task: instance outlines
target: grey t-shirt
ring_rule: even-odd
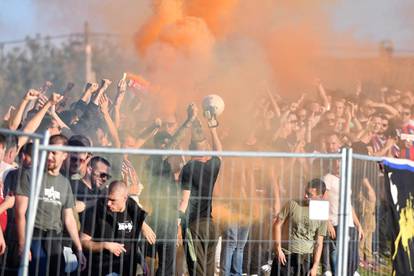
[[[314,220],[310,220],[309,215],[309,207],[305,205],[299,205],[296,201],[290,200],[283,207],[278,216],[282,220],[287,219],[290,224],[289,231],[289,242],[288,246],[284,246],[283,248],[286,253],[309,254],[313,253],[314,244],[316,240],[316,236],[325,236],[327,229],[327,225],[326,221]]]
[[[35,228],[45,231],[54,230],[58,232],[62,232],[62,212],[64,209],[73,208],[74,204],[74,200],[69,181],[60,174],[56,177],[45,173],[43,180],[39,196],[39,200],[35,222]],[[23,178],[22,178],[20,183],[17,185],[16,194],[30,197],[30,182]]]

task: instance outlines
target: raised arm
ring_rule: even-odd
[[[94,92],[96,92],[98,90],[99,86],[97,83],[87,83],[85,87],[84,93],[83,94],[81,98],[81,101],[85,103],[85,104],[89,103],[90,100]]]
[[[101,86],[99,88],[95,97],[92,101],[93,104],[98,105],[99,105],[99,102],[102,96],[112,82],[111,81],[107,79],[103,79],[101,82]]]
[[[368,179],[369,178],[364,178],[362,181],[363,186],[365,187],[367,191],[368,199],[371,202],[376,202],[376,196],[375,192],[370,183]]]
[[[117,128],[119,128],[120,124],[120,112],[123,100],[124,100],[126,90],[127,86],[127,83],[125,79],[121,79],[118,83],[117,89],[118,87],[118,92],[116,98],[114,106],[114,123]]]
[[[118,131],[109,113],[109,101],[108,97],[104,94],[100,97],[99,105],[100,103],[100,108],[107,126],[115,147],[121,147],[121,143],[119,137]]]
[[[16,130],[22,121],[24,113],[30,101],[35,100],[39,97],[40,93],[39,91],[32,89],[30,89],[26,94],[20,104],[15,114],[11,119],[9,122],[9,129],[14,130]]]
[[[51,106],[55,105],[60,102],[63,98],[64,97],[56,93],[53,93],[51,97],[49,99],[43,106],[27,124],[23,129],[23,132],[34,133],[39,126],[45,115]],[[18,150],[27,142],[29,138],[26,136],[20,136],[18,140]]]
[[[52,105],[49,111],[50,116],[56,121],[60,128],[63,128],[70,129],[69,126],[68,126],[64,123],[56,112],[56,105]]]
[[[384,110],[388,113],[393,117],[398,117],[399,115],[399,111],[395,108],[392,106],[385,103],[370,101],[368,101],[368,105],[374,108],[380,108]]]
[[[316,79],[315,82],[319,95],[321,98],[323,102],[323,106],[324,106],[326,111],[330,110],[330,103],[325,89],[320,79]]]
[[[190,104],[187,109],[187,118],[184,122],[177,130],[174,134],[172,138],[170,143],[167,145],[166,149],[173,149],[177,147],[184,137],[185,133],[185,130],[190,127],[196,118],[197,114],[197,109],[195,105],[194,104]]]
[[[277,117],[280,117],[281,115],[281,111],[279,105],[278,106],[277,102],[274,97],[270,90],[270,89],[267,88],[266,91],[268,95],[273,108]]]
[[[135,148],[139,148],[149,140],[150,138],[155,136],[155,135],[159,130],[162,124],[162,123],[161,119],[157,118],[154,122],[154,123],[142,130],[139,135],[135,143]]]
[[[217,133],[217,129],[215,128],[210,128],[210,132],[212,140],[212,147],[214,151],[222,151],[222,145]]]

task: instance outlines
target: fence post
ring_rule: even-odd
[[[337,241],[338,250],[337,251],[337,261],[336,276],[342,276],[347,275],[348,264],[349,230],[349,225],[348,221],[350,215],[352,218],[352,212],[350,198],[351,187],[352,171],[352,148],[343,148],[341,152],[341,175],[339,203],[339,211]]]
[[[25,243],[23,255],[23,259],[19,271],[19,276],[28,276],[29,255],[30,249],[34,226],[36,216],[37,212],[38,200],[43,177],[47,154],[47,150],[43,150],[40,157],[40,161],[38,161],[39,147],[39,139],[34,140],[33,155],[33,159],[31,176],[30,185],[30,193],[29,204],[27,212],[26,230]],[[43,145],[46,146],[49,144],[49,132],[47,131],[43,139]],[[37,171],[36,169],[37,165],[39,165]]]

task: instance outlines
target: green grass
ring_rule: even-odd
[[[376,269],[374,270],[363,268],[359,267],[358,271],[361,276],[390,276],[392,271],[392,266],[391,261],[388,257],[386,260],[386,264],[383,264],[377,265]]]

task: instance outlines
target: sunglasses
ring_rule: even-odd
[[[81,163],[85,163],[87,159],[83,159],[76,157],[70,157],[70,162],[74,163],[77,162]]]
[[[103,179],[107,179],[107,180],[111,179],[112,176],[109,174],[105,173],[101,173],[97,175],[99,178]]]

